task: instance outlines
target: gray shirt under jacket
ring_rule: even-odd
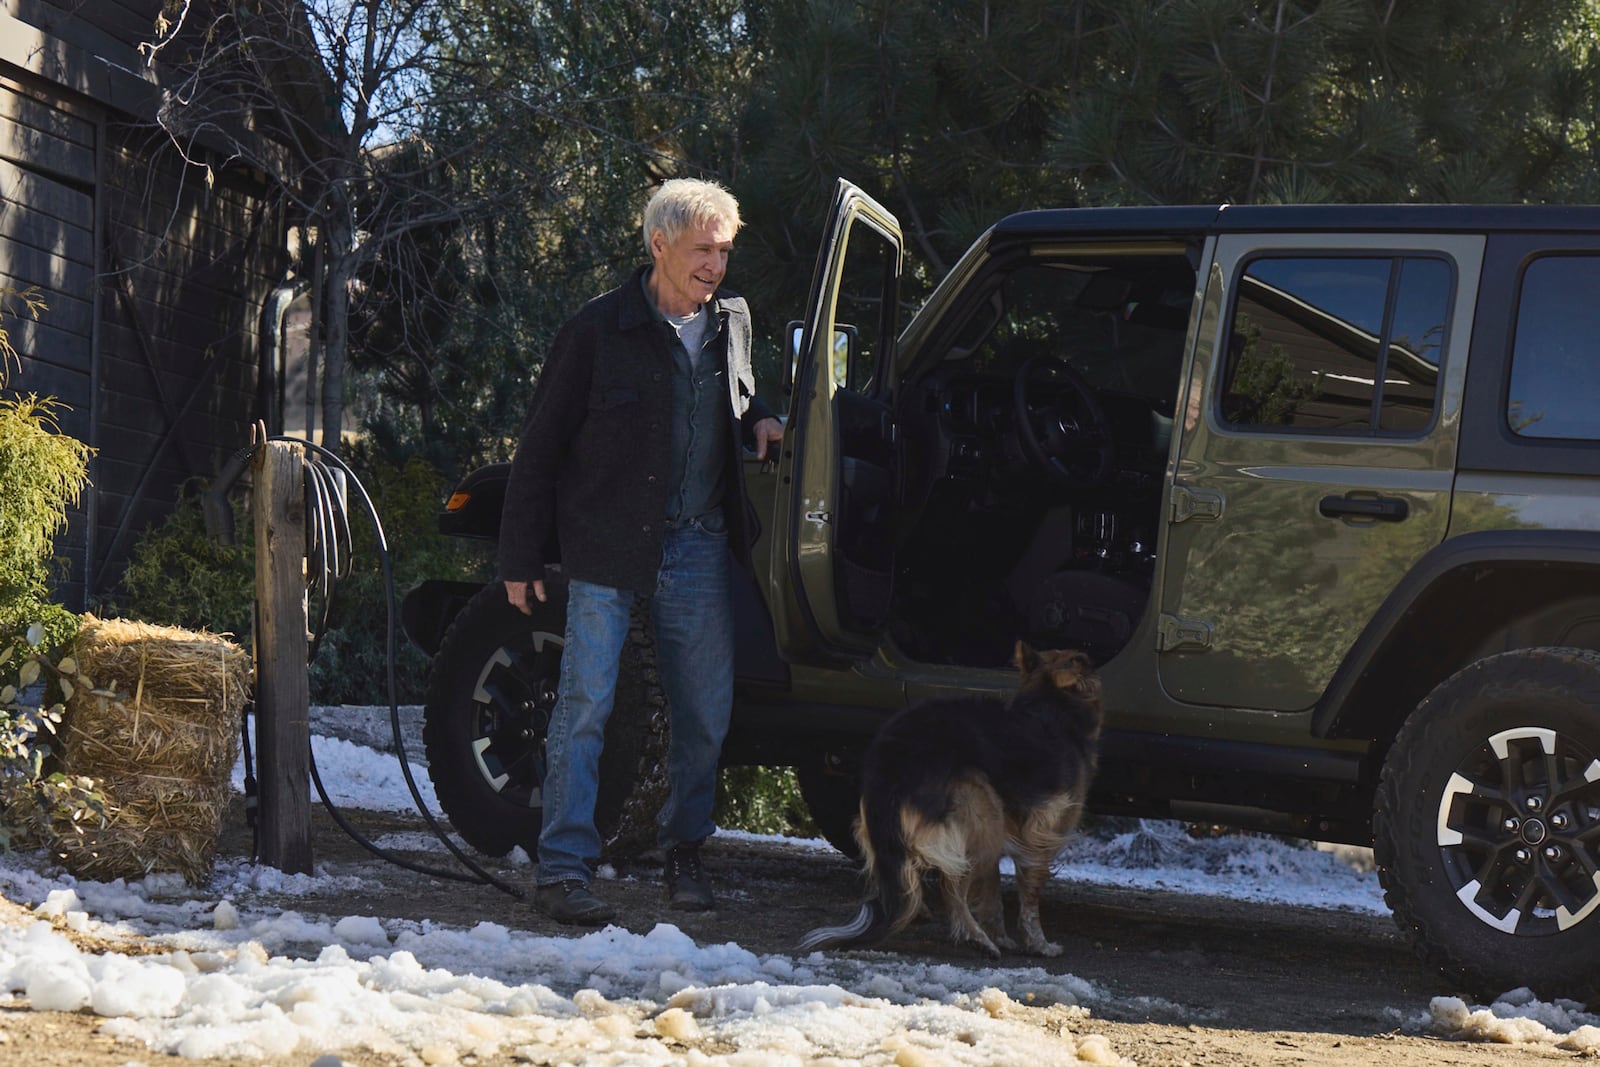
[[[546,565],[559,561],[566,577],[649,595],[654,592],[674,481],[674,333],[660,318],[642,288],[648,266],[639,268],[626,283],[590,301],[558,331],[536,386],[508,480],[499,544],[499,568],[502,581],[531,581],[546,578]],[[718,339],[703,350],[720,369],[721,403],[714,405],[724,426],[723,439],[754,447],[753,426],[773,413],[755,394],[749,311],[743,298],[720,289],[706,308],[717,321]],[[722,512],[734,558],[749,567],[749,548],[758,527],[744,495],[740,449],[724,446],[719,457]]]
[[[672,472],[670,476],[666,518],[672,527],[698,521],[711,531],[722,532],[725,523],[720,509],[724,489],[725,455],[732,441],[725,415],[726,393],[721,354],[723,315],[702,308],[687,320],[670,317],[655,309],[665,329],[673,357]]]

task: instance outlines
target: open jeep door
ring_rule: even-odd
[[[898,324],[898,294],[903,238],[896,218],[849,182],[839,181],[814,272],[805,318],[790,339],[793,364],[790,413],[779,464],[768,592],[780,651],[793,664],[837,663],[870,654],[887,617],[892,587],[892,524],[896,491],[895,432],[889,376]]]

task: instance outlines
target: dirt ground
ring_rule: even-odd
[[[1452,991],[1413,958],[1386,917],[1057,883],[1048,890],[1043,913],[1044,929],[1066,947],[1058,960],[1006,957],[1002,966],[1040,966],[1086,979],[1114,994],[1086,1023],[1049,1008],[1035,1011],[1040,1027],[1105,1034],[1115,1052],[1144,1067],[1339,1065],[1525,1065],[1581,1058],[1572,1052],[1452,1041],[1399,1032],[1402,1020],[1426,1009],[1431,996]],[[660,866],[648,858],[617,868],[617,878],[596,886],[619,910],[620,924],[640,933],[668,920],[703,944],[733,941],[756,953],[786,952],[807,929],[851,915],[858,886],[853,865],[843,856],[776,842],[717,840],[708,845],[704,861],[720,893],[720,908],[704,915],[669,912],[659,882]],[[483,920],[553,935],[574,933],[541,917],[527,904],[490,887],[447,883],[380,863],[351,842],[318,809],[314,845],[317,864],[382,880],[386,890],[362,898],[298,896],[284,906],[311,913],[404,917],[467,925]],[[32,1012],[0,1008],[0,1061],[50,1067],[108,1067],[173,1060],[99,1036],[94,1015]],[[980,965],[986,962],[938,940],[932,926],[923,924],[893,942],[894,950],[926,960]],[[418,820],[358,813],[352,818],[369,835],[418,828]],[[222,852],[238,856],[249,853],[241,818],[230,818]],[[511,882],[531,887],[530,869],[494,868]],[[378,1060],[346,1055],[344,1063],[377,1066]]]

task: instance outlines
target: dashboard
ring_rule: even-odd
[[[1012,380],[965,376],[924,383],[925,397],[922,409],[933,417],[947,453],[946,478],[985,478],[1028,464],[1017,444]],[[1117,483],[1138,485],[1159,478],[1165,469],[1173,424],[1170,410],[1164,413],[1148,398],[1129,393],[1104,389],[1095,392],[1111,426]],[[1033,397],[1048,398],[1052,385],[1037,382],[1032,387]]]

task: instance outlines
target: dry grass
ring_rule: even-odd
[[[93,778],[105,801],[104,819],[97,826],[60,817],[52,825],[54,845],[66,867],[77,876],[95,879],[136,878],[155,871],[177,871],[194,884],[209,874],[228,798],[229,776],[237,758],[242,710],[248,698],[252,667],[247,652],[225,636],[122,620],[103,620],[86,615],[76,644],[77,673],[94,681],[93,689],[80,685],[67,702],[61,767],[67,774]]]

